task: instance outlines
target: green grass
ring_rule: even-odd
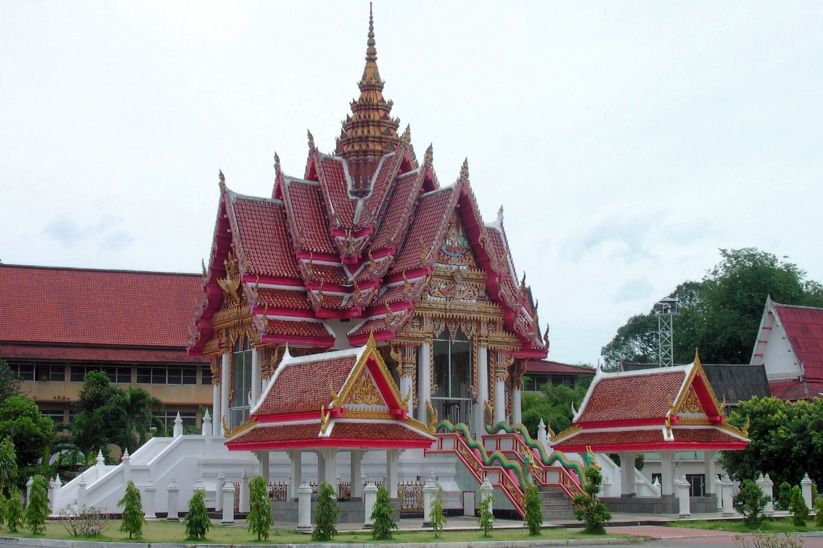
[[[564,529],[544,529],[539,537],[529,537],[527,528],[511,530],[496,530],[491,537],[483,538],[481,531],[464,531],[444,532],[439,539],[435,539],[432,532],[395,532],[393,540],[388,542],[400,543],[411,542],[472,542],[486,540],[505,541],[530,540],[558,540],[613,537],[611,538],[631,538],[620,535],[587,535],[581,532]],[[157,542],[180,543],[186,542],[182,523],[178,523],[159,520],[149,522],[144,526],[143,539],[135,542]],[[246,544],[255,544],[254,537],[244,525],[228,526],[213,524],[205,540],[197,543]],[[273,529],[268,540],[260,544],[301,543],[311,542],[311,535],[297,533],[293,530]],[[369,530],[341,532],[334,540],[338,543],[362,543],[373,542]],[[120,520],[112,520],[102,536],[87,540],[128,542],[127,535],[119,531]],[[46,533],[38,537],[72,540],[82,540],[71,536],[59,522],[49,521],[46,525]],[[30,533],[22,529],[16,534],[9,533],[4,529],[0,529],[0,536],[33,537]]]
[[[823,531],[823,527],[817,526],[813,520],[806,521],[806,527],[796,526],[792,523],[791,518],[779,518],[771,520],[764,520],[759,527],[749,527],[741,521],[716,521],[710,520],[702,521],[680,520],[668,523],[670,526],[699,529],[717,530],[722,531],[744,533],[785,533],[819,531]]]

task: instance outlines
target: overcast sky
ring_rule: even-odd
[[[719,259],[718,249],[755,246],[789,258],[822,281],[821,220],[823,160],[823,2],[378,2],[374,7],[379,67],[402,128],[409,122],[418,156],[433,142],[435,168],[443,185],[453,182],[466,155],[484,220],[492,222],[501,203],[517,271],[525,271],[539,301],[540,321],[551,323],[551,359],[590,363],[630,315],[644,312],[683,280],[700,278]],[[6,263],[197,272],[210,249],[218,197],[217,172],[224,170],[229,188],[251,195],[270,195],[273,178],[272,153],[278,151],[286,174],[303,175],[308,127],[321,150],[332,150],[364,64],[368,2],[45,2],[0,0],[0,259]]]

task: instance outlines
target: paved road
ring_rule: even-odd
[[[636,535],[656,539],[638,546],[651,547],[678,547],[700,545],[707,547],[722,546],[741,546],[735,540],[736,533],[685,528],[650,526],[634,526],[630,527],[620,527],[608,528],[608,532],[613,533]],[[823,535],[800,537],[803,541],[805,547],[814,548],[823,548]]]

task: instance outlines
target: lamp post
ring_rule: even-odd
[[[673,318],[678,312],[678,299],[671,297],[666,297],[654,305],[654,311],[658,319],[658,349],[659,363],[660,367],[673,365]]]

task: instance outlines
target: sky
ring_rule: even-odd
[[[374,3],[378,64],[403,129],[408,122],[418,157],[433,142],[435,169],[442,185],[455,181],[465,156],[484,220],[492,223],[501,204],[517,272],[525,272],[539,305],[540,321],[551,325],[551,360],[595,364],[601,349],[631,315],[644,313],[682,281],[701,278],[719,259],[719,248],[756,247],[786,257],[823,282],[820,213],[823,193],[823,2],[400,2],[384,0]],[[192,272],[209,256],[218,199],[218,169],[223,169],[229,187],[244,194],[270,196],[274,175],[271,156],[277,150],[285,173],[302,176],[307,154],[306,130],[310,128],[320,149],[331,152],[363,68],[368,16],[368,2],[0,1],[0,259],[3,263]]]

